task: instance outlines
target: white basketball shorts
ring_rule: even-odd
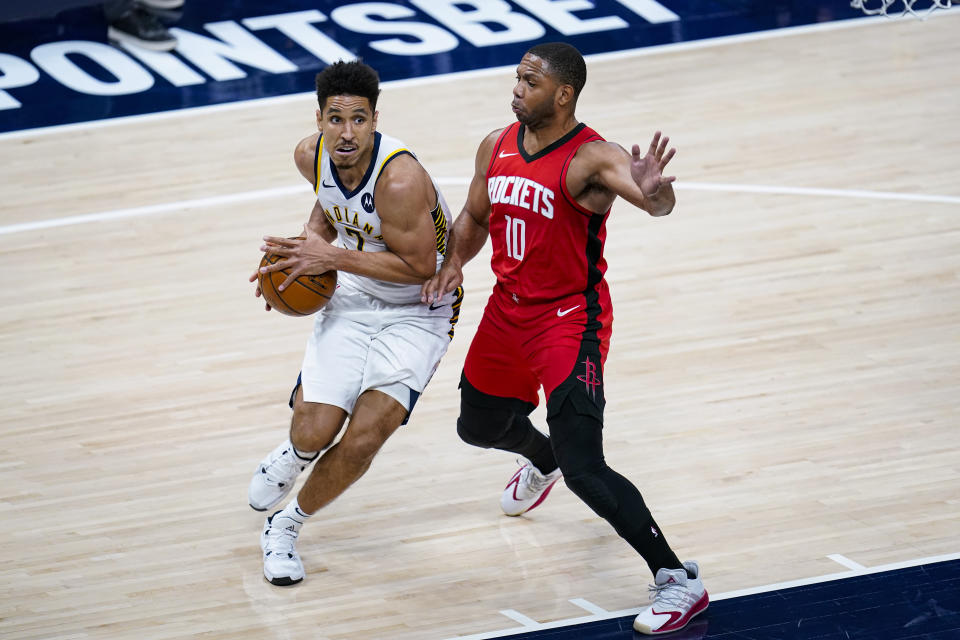
[[[447,295],[437,304],[429,305],[418,302],[409,304],[393,304],[382,301],[346,284],[340,284],[326,307],[316,314],[313,330],[307,343],[299,381],[305,401],[337,406],[351,414],[358,397],[367,390],[378,390],[396,399],[409,413],[436,370],[449,345],[459,313],[461,296],[456,292]]]

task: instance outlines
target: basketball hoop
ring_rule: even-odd
[[[883,15],[889,17],[909,15],[924,19],[932,12],[938,9],[948,9],[952,6],[960,6],[959,0],[929,0],[929,6],[926,0],[851,0],[851,7],[862,10],[867,15]]]

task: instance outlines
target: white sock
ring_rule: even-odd
[[[311,452],[305,452],[300,450],[291,442],[292,448],[293,446],[293,451],[297,458],[299,458],[302,464],[306,465],[315,460],[318,454],[319,453],[315,451]]]
[[[286,528],[293,527],[294,531],[298,532],[303,524],[312,514],[306,514],[300,509],[297,498],[294,498],[284,509],[274,515],[271,521],[271,526]]]

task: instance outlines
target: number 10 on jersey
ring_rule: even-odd
[[[513,258],[518,261],[522,261],[525,250],[525,220],[518,218],[513,218],[509,216],[504,216],[506,220],[506,252],[508,256]]]

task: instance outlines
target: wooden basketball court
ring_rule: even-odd
[[[295,588],[275,588],[263,580],[258,538],[264,517],[246,506],[246,485],[258,461],[282,438],[290,416],[285,401],[297,374],[310,320],[264,313],[250,283],[262,235],[297,233],[313,201],[291,161],[294,144],[315,128],[312,97],[304,96],[0,139],[0,255],[5,297],[0,323],[0,480],[3,638],[274,638],[436,640],[516,628],[506,609],[542,623],[585,615],[576,598],[611,612],[645,603],[649,571],[628,546],[561,484],[530,517],[506,518],[497,497],[516,465],[510,455],[468,447],[455,435],[460,367],[492,283],[485,252],[466,270],[466,298],[451,349],[406,427],[389,441],[365,477],[305,526],[299,544],[308,578]],[[700,561],[711,594],[960,552],[960,66],[960,15],[954,10],[926,21],[888,20],[592,59],[577,115],[612,141],[645,144],[661,128],[677,147],[678,205],[672,216],[656,220],[618,203],[610,219],[607,257],[616,315],[607,371],[606,452],[610,464],[637,483],[679,556]],[[505,70],[388,86],[380,99],[380,130],[409,142],[459,212],[477,144],[488,131],[508,123],[513,71]]]

